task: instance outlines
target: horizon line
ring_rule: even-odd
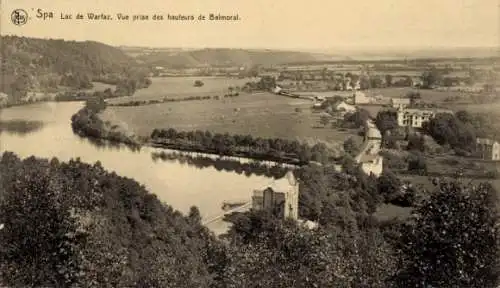
[[[102,41],[91,39],[73,39],[53,37],[38,37],[10,34],[4,34],[0,33],[0,37],[20,37],[36,39],[51,40],[61,40],[70,42],[98,42],[109,46],[121,48],[163,49],[192,49],[196,50],[209,49],[231,49],[254,50],[263,50],[286,51],[318,53],[330,53],[336,50],[340,51],[345,50],[354,50],[354,52],[368,52],[371,50],[377,52],[399,50],[413,51],[420,50],[430,51],[437,50],[460,49],[500,49],[500,45],[483,45],[479,46],[463,45],[438,45],[416,46],[392,45],[384,46],[372,45],[374,46],[362,45],[341,45],[323,48],[317,47],[275,47],[237,46],[216,46],[212,45],[206,46],[185,46],[181,45],[177,46],[161,46],[142,44],[113,44]]]

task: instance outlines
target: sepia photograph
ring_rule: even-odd
[[[355,1],[321,0],[302,1],[182,0],[105,1],[47,0],[0,0],[0,287],[310,288],[317,287],[370,288],[500,288],[500,75],[500,2],[496,0],[377,0]]]

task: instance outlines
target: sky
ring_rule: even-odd
[[[326,50],[336,48],[423,48],[446,47],[485,47],[500,46],[500,0],[361,0],[355,1],[321,0],[151,0],[1,0],[1,14],[0,31],[1,35],[15,35],[42,38],[60,38],[68,40],[93,40],[116,46],[183,47],[201,48],[210,47],[289,49]],[[152,14],[171,15],[192,15],[197,19],[200,14],[207,15],[211,13],[229,15],[239,14],[240,21],[185,21],[151,20]],[[84,20],[61,20],[61,14],[71,14],[82,13],[87,19],[87,13],[109,13],[114,19],[110,21]],[[26,25],[17,26],[12,23],[11,14],[14,9],[24,9],[30,15]],[[116,18],[118,13],[131,15],[138,14],[149,15],[149,21],[121,21]],[[43,20],[36,17],[38,9],[53,13],[54,18]]]

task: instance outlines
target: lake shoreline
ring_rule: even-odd
[[[220,157],[224,156],[233,157],[240,157],[258,161],[269,161],[278,164],[284,164],[296,166],[300,166],[307,165],[310,161],[302,161],[296,158],[291,157],[265,154],[252,151],[232,151],[229,153],[222,153],[201,145],[168,141],[155,140],[151,137],[147,137],[141,139],[131,134],[127,135],[115,125],[104,122],[98,114],[106,109],[106,103],[104,102],[99,104],[99,107],[91,108],[85,106],[77,112],[71,117],[72,126],[74,133],[82,137],[91,139],[95,141],[109,141],[110,143],[123,144],[134,149],[139,149],[142,147],[146,147],[166,149],[184,152],[202,153]]]

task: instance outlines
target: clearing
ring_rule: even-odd
[[[269,138],[274,137],[286,139],[305,141],[312,143],[320,141],[328,143],[337,147],[342,144],[344,140],[351,136],[360,137],[348,131],[341,131],[328,125],[324,127],[320,122],[320,113],[314,113],[311,108],[313,102],[308,100],[290,98],[266,93],[252,94],[242,93],[239,97],[226,98],[219,100],[207,100],[165,103],[131,107],[108,107],[101,115],[104,121],[126,123],[128,128],[139,136],[149,136],[154,128],[173,128],[177,130],[189,131],[196,130],[210,131],[214,133],[247,134],[257,137]]]
[[[134,101],[160,100],[166,97],[169,98],[183,98],[191,96],[222,96],[229,92],[229,87],[243,87],[245,83],[256,80],[249,78],[242,79],[222,77],[157,77],[151,78],[152,84],[147,88],[137,90],[133,96],[123,97],[108,100],[110,104],[123,103]],[[193,83],[197,80],[200,80],[205,84],[200,87],[195,87]]]

